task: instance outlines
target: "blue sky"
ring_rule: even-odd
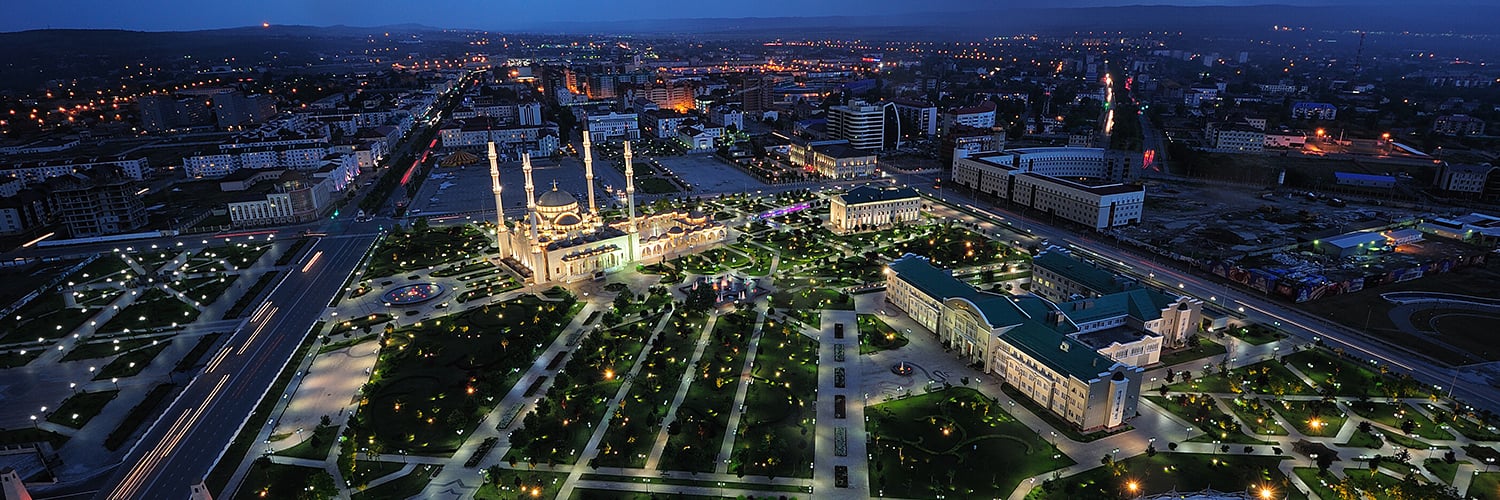
[[[0,31],[52,28],[104,28],[161,31],[249,26],[267,22],[277,24],[370,26],[415,23],[438,27],[501,29],[523,29],[539,23],[717,17],[755,17],[893,14],[1030,6],[1105,6],[1143,4],[1226,5],[1267,3],[1305,5],[1389,3],[1352,0],[927,0],[535,0],[69,0],[0,0]],[[1495,0],[1457,0],[1461,3],[1476,5]]]

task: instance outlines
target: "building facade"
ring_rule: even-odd
[[[939,119],[936,105],[927,101],[899,98],[892,101],[903,125],[903,133],[915,136],[928,137],[936,135]]]
[[[1137,157],[1131,153],[1094,148],[1027,148],[973,155],[961,150],[956,150],[951,179],[960,186],[1099,230],[1139,223],[1145,195],[1144,186],[1124,183],[1138,176]]]
[[[885,148],[886,128],[886,108],[894,105],[887,103],[885,105],[869,103],[856,99],[845,105],[833,106],[828,110],[827,129],[830,138],[847,140],[852,148],[868,150],[877,150]]]
[[[49,210],[68,231],[72,238],[93,237],[136,230],[147,224],[147,214],[135,183],[115,167],[99,165],[77,173],[52,178],[48,180]]]
[[[845,233],[894,225],[917,220],[920,216],[921,199],[917,192],[910,188],[880,188],[866,185],[854,188],[845,193],[831,197],[830,203],[830,224],[835,232]]]

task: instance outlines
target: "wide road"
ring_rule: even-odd
[[[266,299],[220,351],[216,351],[205,368],[145,434],[100,491],[98,498],[111,499],[157,498],[182,498],[188,496],[190,486],[202,481],[227,448],[317,320],[375,240],[376,234],[349,234],[318,239],[283,276]]]
[[[1370,338],[1353,329],[1307,313],[1291,305],[1258,293],[1252,293],[1186,270],[1176,263],[1135,249],[1124,248],[1103,235],[1074,233],[969,197],[968,188],[933,190],[935,174],[899,174],[897,179],[933,197],[940,197],[953,205],[977,207],[999,217],[982,219],[939,204],[935,214],[974,224],[981,230],[1007,241],[1019,240],[1026,246],[1046,239],[1053,245],[1072,245],[1084,255],[1107,264],[1117,271],[1135,276],[1148,283],[1217,304],[1242,314],[1249,320],[1274,325],[1306,343],[1320,340],[1376,366],[1384,366],[1397,373],[1410,373],[1417,381],[1436,387],[1443,392],[1452,391],[1456,397],[1477,408],[1500,411],[1500,392],[1489,385],[1482,375],[1459,371]]]

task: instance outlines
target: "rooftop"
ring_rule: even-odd
[[[882,188],[867,185],[863,185],[852,189],[845,193],[838,196],[846,205],[850,205],[906,199],[919,198],[918,194],[914,189],[907,187],[890,187]]]
[[[1123,184],[1114,182],[1095,184],[1081,179],[1073,180],[1027,172],[1018,175],[1040,180],[1046,182],[1056,184],[1102,196],[1138,192],[1144,192],[1145,188],[1139,185]]]
[[[1033,260],[1033,266],[1046,269],[1101,295],[1123,291],[1127,286],[1127,282],[1118,278],[1114,273],[1090,265],[1061,252],[1049,251],[1038,254]]]

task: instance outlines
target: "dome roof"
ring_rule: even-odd
[[[557,225],[566,226],[571,226],[579,224],[581,221],[578,217],[572,214],[565,214],[557,218],[556,223]]]
[[[439,162],[440,166],[449,167],[467,165],[479,162],[480,158],[473,154],[463,151],[459,151],[449,155]]]
[[[555,188],[551,191],[546,192],[539,196],[537,203],[539,207],[565,207],[571,205],[576,205],[578,202],[574,196],[564,191],[559,191]]]

